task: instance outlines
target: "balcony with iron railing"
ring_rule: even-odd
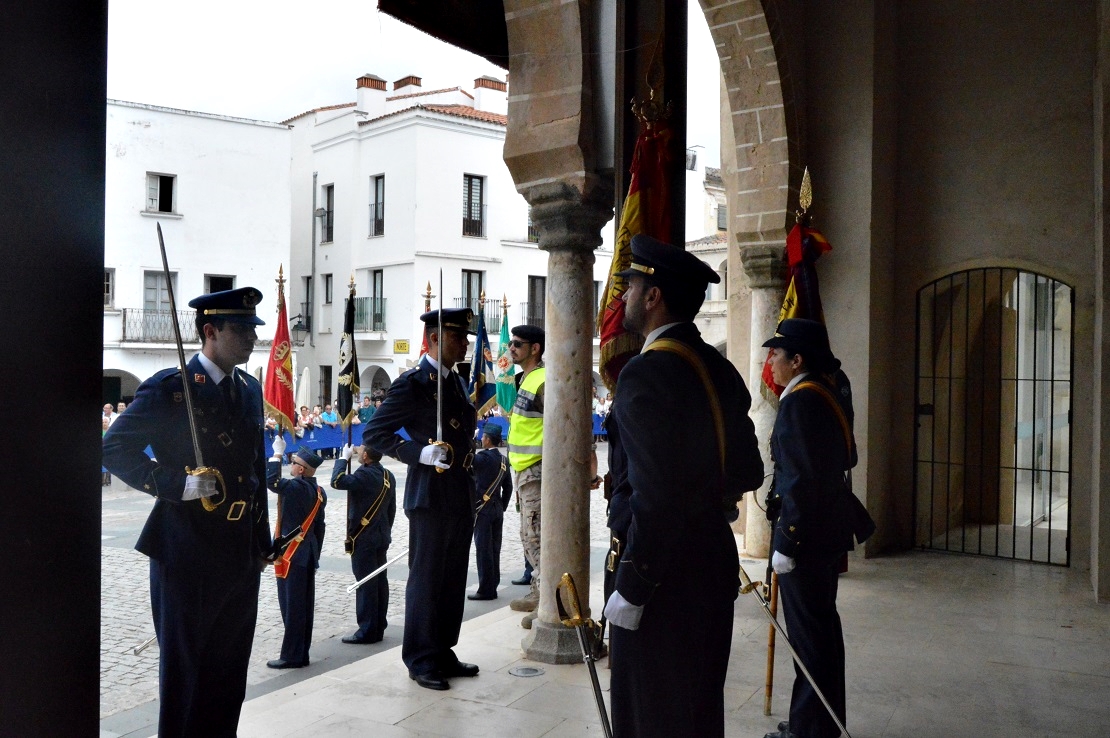
[[[474,298],[454,298],[454,308],[470,308],[474,314],[470,324],[470,330],[477,331],[478,317],[480,310],[484,314],[487,333],[495,333],[500,330],[501,314],[501,301],[497,299],[488,299],[484,301]]]
[[[386,328],[386,298],[380,297],[355,297],[355,313],[354,320],[356,332],[384,332]]]
[[[125,343],[175,343],[176,339],[173,331],[172,311],[130,308],[123,308],[121,325],[122,329],[121,341]],[[199,343],[195,322],[195,310],[178,310],[177,314],[183,343]]]
[[[464,209],[462,227],[462,235],[472,237],[486,237],[485,227],[487,219],[487,205],[484,204],[478,207],[464,205]]]
[[[542,329],[545,328],[544,311],[544,303],[535,303],[523,302],[518,306],[520,307],[521,323],[524,324],[538,327]]]
[[[369,236],[375,237],[384,235],[384,201],[369,204],[370,211],[369,218]]]

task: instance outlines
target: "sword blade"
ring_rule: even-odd
[[[436,421],[436,441],[441,443],[443,439],[442,388],[442,377],[444,370],[442,353],[443,345],[443,273],[441,268],[439,272],[439,296],[437,350],[437,360],[440,366],[437,375],[437,387],[436,398],[437,402]]]
[[[351,585],[346,588],[347,593],[353,593],[360,587],[365,584],[384,571],[390,566],[408,554],[408,550],[404,549],[401,553],[394,557],[362,579]]]
[[[740,577],[742,581],[741,593],[752,592],[761,603],[761,609],[768,618],[774,627],[782,637],[795,662],[811,685],[835,723],[846,738],[852,737],[833,709],[791,642],[785,630],[770,610],[769,604],[764,598],[757,585],[753,585],[742,565],[740,565]]]
[[[187,373],[183,345],[177,312],[175,298],[162,230],[158,222],[156,227],[168,296],[172,321],[182,380],[190,431],[195,457],[195,466],[199,468],[204,466],[195,417],[193,410],[192,394]]]

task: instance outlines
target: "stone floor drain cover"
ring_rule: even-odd
[[[507,672],[511,675],[519,677],[533,677],[545,674],[545,669],[533,667],[514,667]]]

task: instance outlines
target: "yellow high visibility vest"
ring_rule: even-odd
[[[545,381],[546,368],[541,366],[532,370],[523,380],[518,390],[516,400],[509,421],[508,450],[508,460],[514,470],[520,472],[542,460],[543,434],[543,414],[535,409],[536,394]]]

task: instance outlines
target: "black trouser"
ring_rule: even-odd
[[[663,585],[656,589],[644,609],[638,630],[630,631],[610,623],[612,724],[615,738],[633,738],[689,736],[711,738],[724,736],[724,686],[731,647],[733,619],[733,599],[719,595],[709,598],[686,586],[670,587]]]
[[[463,616],[473,524],[473,511],[455,514],[418,508],[406,513],[409,518],[409,576],[406,588],[406,605],[402,657],[411,674],[418,675],[453,666],[458,661],[452,649],[457,643]]]
[[[280,655],[281,659],[296,664],[308,664],[312,637],[315,593],[314,584],[316,567],[313,561],[306,566],[290,564],[286,578],[277,578],[277,591],[279,604],[285,629]],[[307,557],[308,551],[302,551],[301,555]]]
[[[778,577],[785,621],[790,641],[840,719],[845,723],[845,657],[841,623],[836,607],[839,554],[814,560],[799,558],[793,571]],[[799,667],[795,664],[796,677],[794,682],[789,717],[791,731],[805,738],[837,738],[841,732]]]
[[[502,545],[503,516],[499,509],[487,512],[484,508],[476,517],[474,531],[475,553],[479,584],[477,594],[484,596],[496,596],[501,576],[500,571],[500,553]],[[487,504],[498,504],[494,499]]]
[[[247,672],[256,622],[260,575],[255,565],[233,573],[223,569],[215,576],[205,576],[192,570],[173,569],[152,558],[150,564],[150,592],[153,618],[160,649],[159,678],[159,737],[164,738],[183,736],[235,737],[245,692]]]
[[[359,627],[354,635],[356,639],[378,640],[382,637],[387,626],[387,612],[389,596],[387,572],[383,572],[356,590],[356,616]],[[356,580],[360,580],[386,563],[388,546],[360,546],[357,541],[352,556],[352,570]]]

